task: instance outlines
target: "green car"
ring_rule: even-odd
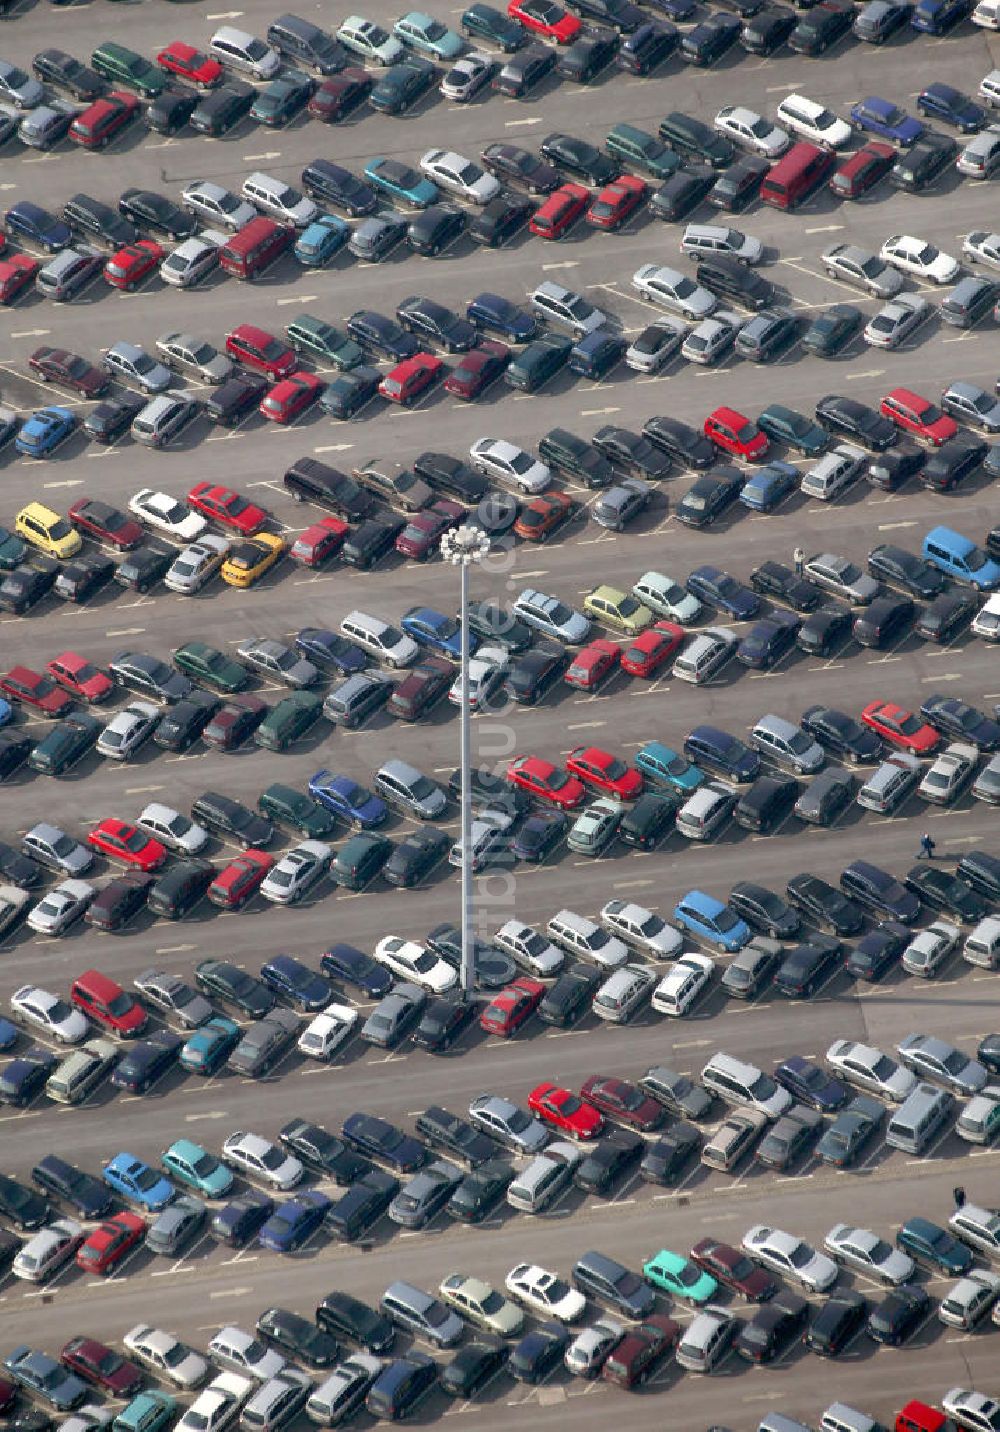
[[[583,603],[584,614],[625,635],[636,636],[650,626],[654,620],[653,613],[633,595],[609,585],[601,585],[588,594]]]
[[[27,547],[24,541],[18,536],[5,527],[0,526],[0,571],[12,571],[26,559]]]
[[[573,345],[573,339],[550,333],[532,341],[516,354],[504,372],[504,381],[510,386],[524,392],[534,392],[564,367],[568,361]]]
[[[780,403],[772,403],[765,408],[758,418],[758,426],[768,437],[794,448],[805,456],[817,456],[824,451],[830,440],[829,433],[812,419]]]
[[[182,1409],[176,1399],[158,1390],[141,1392],[116,1416],[111,1426],[111,1432],[166,1432]]]
[[[334,326],[310,314],[302,314],[286,327],[286,336],[293,350],[332,364],[342,371],[353,369],[363,361],[364,353],[360,345]]]
[[[250,674],[247,668],[218,649],[200,641],[191,641],[174,651],[172,657],[175,665],[193,679],[228,694],[233,694],[243,689],[249,681]]]
[[[277,702],[254,732],[254,739],[257,744],[271,750],[282,750],[305,734],[322,715],[323,702],[320,696],[304,691],[295,691]]]
[[[359,833],[348,839],[338,852],[331,868],[331,873],[337,884],[353,891],[363,891],[380,872],[394,849],[392,840],[381,834]]]
[[[284,784],[275,782],[262,792],[257,801],[258,808],[263,815],[288,827],[310,839],[322,839],[334,832],[337,826],[337,819],[308,795]]]
[[[101,722],[92,716],[81,712],[65,718],[52,727],[41,741],[36,744],[28,756],[28,765],[38,773],[56,776],[62,774],[93,748],[103,728]]]
[[[646,131],[626,123],[622,123],[613,127],[606,138],[606,149],[611,156],[634,168],[644,172],[661,181],[669,179],[680,166],[679,156],[658,138]]]
[[[169,76],[146,57],[116,42],[106,42],[93,51],[90,64],[103,77],[133,90],[145,99],[155,99],[162,95],[169,85]]]
[[[643,1264],[643,1275],[654,1287],[695,1304],[704,1304],[717,1293],[718,1285],[716,1279],[701,1269],[686,1256],[662,1248],[657,1254]]]
[[[201,1146],[189,1139],[179,1139],[164,1152],[161,1161],[166,1172],[209,1198],[223,1198],[233,1186],[234,1176],[231,1170]]]

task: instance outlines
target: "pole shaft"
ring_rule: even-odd
[[[467,619],[468,597],[468,561],[464,560],[460,563],[461,575],[461,678],[460,689],[461,751],[462,933],[462,954],[461,981],[464,994],[471,998],[475,980],[475,966],[472,921],[473,886],[471,836],[471,716],[469,694],[469,661],[470,657],[469,626]]]

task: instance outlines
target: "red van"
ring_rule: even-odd
[[[115,981],[95,968],[85,972],[74,981],[71,990],[71,1000],[74,1005],[110,1033],[123,1038],[134,1038],[143,1033],[148,1022],[145,1010]]]
[[[246,224],[225,244],[220,253],[219,264],[225,272],[241,280],[253,280],[262,273],[295,242],[296,234],[294,228],[282,225],[265,217],[257,217]]]
[[[765,174],[760,187],[760,199],[773,207],[786,210],[794,208],[812,194],[829,176],[837,161],[835,155],[808,142],[798,142]]]

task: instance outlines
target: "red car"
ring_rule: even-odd
[[[419,352],[397,364],[380,382],[378,392],[387,400],[404,405],[410,404],[438,379],[444,366],[442,358],[426,352]]]
[[[325,384],[313,374],[303,370],[297,370],[274,386],[259,403],[259,411],[264,418],[280,424],[290,424],[317,399]]]
[[[25,254],[17,253],[0,261],[0,303],[11,304],[24,289],[33,283],[35,277],[42,265],[40,261]]]
[[[749,419],[737,410],[723,406],[714,410],[704,422],[704,434],[721,450],[749,461],[758,461],[766,455],[769,445],[767,436]]]
[[[144,530],[138,522],[117,508],[103,501],[82,497],[72,504],[68,512],[69,520],[78,531],[120,551],[128,551],[140,545],[144,536]]]
[[[166,859],[166,848],[157,840],[147,835],[132,823],[116,818],[105,818],[87,836],[87,843],[111,859],[147,873],[160,867]]]
[[[207,890],[208,899],[215,905],[228,910],[238,909],[250,899],[275,863],[273,856],[256,849],[249,849],[232,860],[213,880]]]
[[[510,17],[521,22],[528,30],[554,40],[561,44],[567,43],[578,37],[582,29],[582,23],[579,18],[569,13],[553,0],[509,0],[507,12]]]
[[[466,509],[458,503],[450,499],[439,499],[412,517],[396,538],[394,550],[413,560],[425,560],[438,548],[443,533],[456,525],[467,517]]]
[[[83,358],[67,350],[41,345],[28,358],[28,367],[44,382],[53,382],[86,398],[97,397],[106,390],[110,382],[110,375],[105,371],[96,367]]]
[[[881,413],[893,421],[898,427],[935,446],[940,446],[958,433],[958,423],[929,400],[907,388],[900,387],[893,390],[884,397],[880,405]]]
[[[186,496],[188,505],[205,516],[246,536],[252,535],[259,531],[269,516],[266,511],[231,489],[203,480],[194,486]]]
[[[513,529],[516,535],[527,541],[543,542],[571,515],[575,505],[568,494],[554,489],[533,498],[523,506]]]
[[[363,68],[351,66],[323,80],[310,99],[307,108],[308,115],[324,122],[335,122],[351,112],[367,99],[373,85],[373,79]]]
[[[691,1249],[691,1260],[721,1283],[751,1302],[766,1302],[777,1292],[780,1284],[773,1275],[758,1265],[741,1250],[706,1236]]]
[[[109,1275],[125,1257],[145,1237],[146,1221],[132,1212],[121,1212],[105,1221],[89,1235],[76,1253],[76,1263],[85,1272]]]
[[[208,57],[192,46],[180,41],[174,41],[157,54],[156,63],[162,69],[171,74],[206,88],[211,88],[219,84],[223,77],[223,66],[213,58]]]
[[[73,120],[68,130],[69,139],[85,148],[93,150],[107,146],[115,136],[138,115],[140,107],[138,98],[124,92],[113,91],[90,105]]]
[[[78,1335],[69,1340],[63,1347],[59,1355],[60,1361],[85,1381],[107,1391],[114,1397],[131,1398],[142,1388],[146,1379],[140,1369],[102,1342]]]
[[[639,772],[629,767],[621,759],[598,747],[579,746],[571,751],[566,760],[566,769],[584,782],[625,800],[633,800],[641,794],[643,787],[643,779]]]
[[[597,638],[575,654],[562,679],[567,685],[589,693],[598,689],[605,679],[618,670],[621,653],[617,644],[607,638]]]
[[[0,1379],[0,1415],[4,1415],[10,1412],[16,1403],[18,1392],[18,1385],[6,1379]]]
[[[602,1378],[626,1389],[643,1385],[658,1365],[676,1346],[683,1330],[678,1322],[662,1314],[653,1314],[637,1325],[630,1325],[623,1338],[601,1366]]]
[[[90,969],[78,977],[72,984],[70,996],[73,1005],[115,1035],[125,1038],[135,1038],[144,1032],[148,1024],[148,1018],[143,1007],[114,980],[97,969]]]
[[[108,698],[115,689],[115,684],[108,674],[75,652],[68,650],[46,663],[46,672],[58,682],[60,686],[77,697],[92,703],[98,703]]]
[[[482,1012],[479,1021],[481,1028],[487,1033],[503,1038],[511,1038],[534,1012],[547,991],[547,986],[540,981],[524,976],[519,976],[495,996]]]
[[[550,762],[534,756],[515,756],[509,764],[506,775],[508,781],[526,790],[537,799],[542,799],[562,809],[573,809],[581,805],[587,795],[583,783]]]
[[[558,1086],[551,1082],[543,1082],[530,1092],[527,1102],[532,1112],[545,1122],[578,1140],[590,1140],[599,1136],[604,1126],[604,1118],[593,1106],[584,1102],[569,1090]]]
[[[298,534],[290,550],[290,556],[308,567],[318,567],[338,552],[343,544],[350,529],[347,523],[331,515],[322,518]]]
[[[621,655],[621,668],[630,675],[650,678],[676,653],[686,636],[685,629],[677,624],[666,620],[660,620],[640,634]]]
[[[868,191],[892,169],[897,157],[897,151],[892,144],[872,140],[842,161],[827,181],[829,189],[840,198],[855,199]]]
[[[463,355],[460,361],[451,371],[444,383],[444,390],[452,396],[468,401],[476,399],[495,381],[502,375],[510,360],[511,354],[507,346],[495,340],[483,339],[478,346]]]
[[[226,351],[229,356],[251,370],[262,374],[274,383],[288,376],[297,368],[297,359],[294,351],[281,341],[266,331],[249,324],[241,324],[226,336]]]
[[[581,1097],[605,1115],[623,1124],[647,1132],[656,1128],[664,1119],[664,1108],[657,1100],[647,1094],[637,1085],[628,1080],[592,1074],[581,1087]]]
[[[552,192],[531,219],[529,226],[530,232],[543,239],[556,240],[562,237],[585,211],[591,199],[590,191],[581,185],[568,181]]]
[[[122,248],[105,263],[102,276],[109,285],[123,291],[132,291],[155,270],[166,256],[165,248],[152,239],[141,239]]]
[[[648,184],[636,176],[622,175],[604,187],[591,204],[586,215],[587,223],[604,230],[609,231],[619,228],[645,200],[648,192]]]
[[[60,688],[49,674],[42,674],[19,664],[0,677],[0,694],[23,705],[32,707],[44,715],[58,718],[68,713],[72,708],[72,701],[68,694]]]
[[[932,752],[940,742],[940,733],[909,710],[893,703],[884,701],[872,701],[861,712],[861,721],[873,730],[889,744],[916,755],[923,755]]]

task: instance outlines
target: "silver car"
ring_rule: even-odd
[[[872,1276],[889,1286],[898,1286],[914,1276],[915,1264],[910,1256],[869,1230],[838,1222],[830,1230],[824,1239],[824,1246],[837,1260]]]
[[[882,307],[868,323],[863,331],[863,340],[872,346],[890,350],[897,348],[931,316],[932,305],[918,295],[910,294],[899,294],[896,298]]]
[[[1000,401],[978,385],[959,380],[950,384],[942,396],[942,406],[946,412],[981,429],[988,434],[1000,433]]]
[[[171,367],[183,373],[190,373],[206,383],[217,384],[231,377],[234,371],[234,364],[226,355],[219,352],[212,344],[187,332],[169,332],[157,338],[155,346],[162,359]]]
[[[977,1267],[957,1281],[943,1297],[938,1307],[938,1318],[947,1325],[958,1327],[965,1331],[972,1331],[990,1312],[1000,1297],[1000,1275]]]
[[[229,553],[232,544],[228,539],[218,535],[208,533],[189,545],[174,560],[164,577],[164,583],[167,588],[179,594],[189,595],[198,591],[218,572]]]
[[[502,439],[488,437],[477,440],[470,448],[471,464],[477,472],[512,485],[523,493],[534,495],[545,490],[551,480],[551,468],[515,444]]]
[[[846,558],[827,552],[821,552],[807,559],[804,565],[804,574],[819,585],[858,605],[868,605],[879,592],[879,583]]]
[[[401,1188],[389,1206],[388,1213],[390,1220],[400,1226],[410,1229],[421,1229],[438,1213],[464,1176],[461,1170],[446,1160],[435,1161],[413,1175]]]
[[[290,904],[299,900],[322,876],[328,867],[333,854],[332,847],[321,841],[305,840],[284,854],[281,858],[269,871],[260,886],[260,893],[267,899],[277,904]]]
[[[704,1305],[686,1328],[676,1350],[676,1360],[680,1366],[691,1372],[709,1373],[728,1355],[733,1341],[741,1325],[739,1319],[727,1309],[711,1305]]]
[[[156,1217],[147,1230],[145,1238],[145,1247],[152,1253],[174,1258],[201,1230],[207,1217],[207,1207],[199,1200],[187,1194],[178,1197]]]
[[[963,242],[963,256],[973,263],[982,262],[1000,270],[1000,232],[992,231],[976,230],[968,233]]]
[[[82,916],[96,893],[95,887],[88,882],[78,879],[68,879],[48,891],[29,913],[25,924],[36,933],[52,937],[60,936],[78,919]]]
[[[611,932],[654,959],[671,959],[680,954],[683,944],[681,933],[652,911],[636,903],[617,898],[606,902],[600,913],[601,921]]]
[[[690,222],[684,229],[680,242],[680,251],[695,259],[718,254],[725,254],[749,265],[758,264],[763,257],[764,247],[759,239],[731,226]]]
[[[685,325],[678,320],[662,319],[645,327],[632,342],[625,354],[625,365],[634,371],[653,374],[658,371],[682,344],[688,331]]]
[[[916,1076],[878,1048],[851,1040],[836,1040],[826,1051],[825,1060],[841,1078],[854,1086],[875,1094],[892,1103],[902,1104],[917,1085]]]
[[[956,167],[959,172],[972,178],[982,180],[991,178],[1000,168],[1000,125],[993,124],[969,139],[956,162]]]
[[[747,320],[734,312],[719,312],[704,320],[688,333],[681,347],[681,354],[686,359],[701,366],[710,366],[715,363],[731,348],[740,329]]]
[[[636,271],[632,279],[632,287],[645,299],[694,321],[699,321],[713,313],[718,306],[718,301],[714,294],[678,270],[655,264],[644,264]]]
[[[902,1063],[920,1077],[930,1079],[961,1095],[971,1095],[980,1092],[989,1081],[985,1067],[976,1060],[968,1057],[954,1045],[936,1036],[916,1032],[905,1036],[896,1047]]]
[[[133,440],[145,446],[156,448],[165,447],[184,430],[200,411],[200,403],[186,393],[173,393],[156,396],[136,415],[130,428]]]
[[[592,624],[588,618],[556,597],[531,588],[525,588],[512,604],[513,613],[536,629],[569,645],[577,645],[586,641],[590,633]]]
[[[193,181],[182,192],[183,207],[198,218],[213,224],[220,224],[229,231],[236,232],[258,215],[254,205],[237,196],[223,186],[210,181]]]
[[[18,137],[26,146],[41,150],[51,149],[66,136],[69,126],[80,111],[74,106],[55,100],[31,110],[21,121],[18,127]]]
[[[439,90],[444,97],[454,102],[463,103],[471,99],[493,77],[497,67],[496,61],[488,54],[477,52],[472,52],[458,59],[440,83]]]
[[[30,110],[42,104],[46,96],[45,88],[38,80],[33,78],[24,70],[6,60],[0,59],[0,99],[12,104],[20,109]]]
[[[70,877],[82,876],[93,865],[94,853],[59,827],[47,822],[39,822],[22,837],[22,852],[46,867]]]
[[[145,971],[134,978],[133,983],[144,1003],[187,1030],[193,1030],[206,1023],[216,1011],[207,999],[178,975],[154,968]]]
[[[827,274],[881,299],[890,299],[899,294],[904,285],[903,275],[881,257],[850,243],[836,243],[824,250],[821,259]]]
[[[493,1094],[481,1094],[470,1103],[468,1111],[472,1123],[496,1139],[502,1144],[516,1153],[534,1156],[549,1144],[549,1132],[537,1118],[506,1097]]]
[[[96,748],[101,755],[113,760],[121,761],[130,760],[152,734],[162,714],[161,708],[149,702],[136,700],[116,714],[98,738]]]
[[[394,759],[384,763],[376,773],[373,782],[376,792],[398,810],[422,820],[433,820],[443,813],[447,805],[447,796],[439,784],[405,761]]]
[[[50,1277],[72,1257],[86,1235],[86,1231],[81,1224],[70,1218],[59,1218],[38,1232],[20,1248],[10,1268],[16,1278],[40,1284]]]
[[[924,978],[931,978],[941,970],[952,952],[956,948],[961,936],[959,928],[950,922],[938,920],[914,935],[904,951],[901,960],[902,967],[910,974]]]
[[[612,531],[620,532],[649,505],[653,491],[651,484],[640,478],[627,477],[604,491],[592,509],[593,520],[601,526]]]
[[[249,638],[238,645],[237,651],[238,657],[248,665],[270,677],[294,689],[309,687],[319,678],[318,668],[310,661],[302,657],[292,648],[280,641],[264,638]]]
[[[588,1380],[598,1376],[604,1363],[625,1335],[624,1325],[609,1317],[601,1317],[592,1325],[582,1330],[571,1342],[564,1355],[564,1365],[571,1374]]]
[[[789,148],[791,141],[786,131],[748,107],[728,105],[719,110],[714,119],[714,126],[743,148],[771,160],[778,158]]]
[[[209,1372],[209,1364],[204,1357],[167,1331],[144,1324],[138,1324],[123,1336],[123,1345],[131,1357],[184,1390],[196,1388],[203,1382]]]
[[[400,981],[392,990],[379,1001],[360,1030],[360,1038],[383,1049],[392,1049],[416,1022],[426,1004],[427,992],[414,984]]]
[[[186,239],[175,248],[161,263],[159,271],[161,279],[170,286],[181,288],[193,287],[218,266],[220,250],[227,236],[219,231],[206,230],[199,236]]]
[[[170,386],[172,379],[171,371],[163,364],[156,361],[139,346],[125,341],[120,341],[103,352],[103,366],[115,376],[121,378],[128,384],[137,386],[147,393],[160,393]]]
[[[688,625],[698,620],[702,611],[702,604],[700,600],[667,575],[652,570],[644,573],[632,587],[632,592],[640,601],[657,615]]]

